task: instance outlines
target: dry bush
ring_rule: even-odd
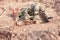
[[[22,33],[18,35],[17,34],[14,38],[14,40],[58,40],[58,38],[54,35],[56,34],[53,34],[47,31],[32,31],[34,32],[26,33]]]
[[[9,32],[4,31],[0,31],[0,40],[11,40],[11,38],[12,34]]]

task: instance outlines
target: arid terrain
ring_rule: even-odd
[[[1,34],[0,40],[60,40],[60,15],[59,2],[57,1],[58,2],[54,1],[51,1],[51,4],[49,4],[49,0],[48,0],[45,2],[46,1],[40,2],[36,2],[36,3],[40,4],[45,11],[46,15],[49,17],[54,17],[51,19],[47,19],[50,21],[47,23],[42,23],[32,24],[24,26],[13,26],[13,21],[11,16],[10,18],[9,14],[11,14],[10,8],[11,9],[12,8],[16,9],[14,8],[19,8],[20,9],[24,7],[28,7],[29,4],[34,3],[35,3],[35,1],[19,2],[0,2],[0,10],[1,8],[0,13],[2,13],[3,10],[1,9],[3,7],[5,10],[1,16],[0,14],[0,36]],[[44,36],[41,37],[41,34],[42,36],[43,34],[46,36],[42,37]],[[51,33],[51,36],[48,35],[50,35],[49,32]],[[42,20],[37,21],[39,22]],[[43,38],[46,37],[48,38]],[[53,4],[53,5],[52,6],[52,4]],[[58,10],[58,11],[57,12],[57,10]],[[5,33],[5,31],[6,31],[6,32]],[[5,34],[5,35],[4,36],[4,34]],[[7,35],[9,36],[6,36]],[[12,36],[11,37],[11,35],[12,35]],[[44,34],[44,33],[45,33],[45,34]]]

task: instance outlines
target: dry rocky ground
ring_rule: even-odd
[[[27,7],[27,5],[33,2],[15,3],[15,2],[14,3],[1,3],[0,5],[1,5],[1,7],[4,7],[7,10],[0,16],[0,40],[60,40],[60,38],[59,35],[58,35],[60,31],[59,31],[60,30],[59,27],[60,27],[60,17],[57,15],[57,12],[55,11],[57,9],[51,8],[51,7],[46,7],[46,4],[43,3],[40,3],[40,4],[43,8],[45,10],[45,12],[47,14],[47,16],[49,16],[49,17],[54,17],[52,19],[49,19],[49,22],[48,23],[44,23],[42,24],[40,23],[40,24],[32,24],[33,25],[19,26],[20,27],[16,26],[14,28],[12,28],[13,27],[12,25],[13,25],[13,21],[12,18],[7,15],[11,13],[9,10],[9,7],[12,7],[15,8],[15,7],[18,7],[19,9],[23,7]],[[2,4],[4,4],[3,6]],[[51,35],[50,37],[49,35]],[[12,34],[12,37],[11,37]],[[50,34],[50,33],[52,33]],[[38,3],[39,4],[39,3]]]

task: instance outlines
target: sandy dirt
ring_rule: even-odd
[[[51,20],[50,18],[48,23],[46,23],[40,24],[42,23],[38,24],[34,24],[23,26],[15,26],[14,29],[10,30],[13,31],[13,33],[21,34],[22,33],[27,33],[37,30],[38,31],[51,29],[55,30],[59,30],[57,29],[59,25],[60,27],[60,18],[56,13],[55,9],[51,8],[47,8],[46,9],[45,4],[41,3],[40,4],[43,8],[44,10],[45,8],[45,13],[46,13],[48,17],[53,17]],[[13,3],[4,3],[4,5],[5,6],[1,5],[2,6],[7,9],[6,10],[0,17],[0,25],[4,27],[13,27],[13,22],[12,17],[8,16],[11,12],[11,10],[10,12],[8,8],[11,7],[15,8],[18,7],[19,9],[23,7],[29,7],[27,5],[33,2],[20,3],[14,3],[16,2]],[[56,37],[60,40],[59,37],[59,36]],[[14,38],[13,40],[15,40]],[[41,20],[40,19],[40,21],[41,21]]]

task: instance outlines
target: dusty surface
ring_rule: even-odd
[[[18,26],[20,27],[16,26],[15,25],[14,29],[11,29],[10,32],[13,31],[13,33],[15,33],[19,35],[22,34],[24,34],[24,36],[23,36],[24,38],[25,34],[30,33],[34,31],[49,30],[51,30],[54,35],[56,35],[57,35],[58,36],[56,37],[60,40],[59,37],[57,34],[59,33],[56,32],[58,29],[58,25],[60,28],[60,18],[56,13],[55,9],[54,9],[50,7],[46,8],[48,7],[45,7],[46,5],[42,3],[39,4],[44,8],[42,9],[44,9],[46,14],[48,15],[46,16],[53,17],[53,19],[49,19],[49,22],[47,23],[40,24],[42,23],[38,24],[35,24],[23,26]],[[0,26],[1,24],[0,29],[1,27],[9,29],[10,26],[10,28],[13,27],[13,21],[11,17],[9,16],[8,16],[11,12],[10,13],[9,8],[10,6],[14,8],[18,7],[20,10],[21,7],[25,7],[29,4],[27,3],[33,3],[31,2],[28,2],[24,3],[10,3],[12,4],[8,3],[6,3],[3,5],[5,6],[1,5],[2,6],[7,10],[0,16]],[[16,38],[15,37],[10,40],[20,40],[19,38],[20,37]],[[36,39],[30,39],[31,40],[38,40]],[[54,30],[55,30],[56,34],[54,34]],[[21,40],[25,40],[27,39],[23,39],[23,38]],[[4,29],[3,28],[3,30],[4,30]],[[30,40],[28,39],[27,40]]]

